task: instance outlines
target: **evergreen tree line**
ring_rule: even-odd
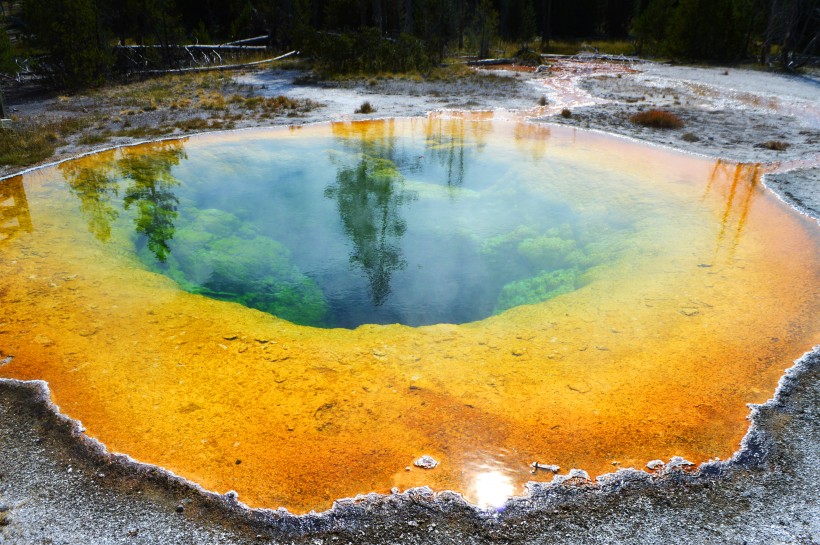
[[[40,65],[60,86],[74,87],[95,84],[116,69],[115,44],[151,45],[159,65],[171,68],[176,61],[168,52],[173,44],[222,43],[254,36],[265,36],[267,45],[277,49],[296,49],[337,71],[422,70],[442,60],[449,53],[456,51],[487,57],[493,55],[492,44],[498,39],[546,51],[554,39],[604,38],[633,40],[637,54],[663,55],[682,59],[730,62],[754,56],[768,64],[775,55],[786,68],[793,68],[820,46],[820,0],[520,0],[22,0],[22,10],[6,18],[28,45],[43,54]],[[10,45],[4,32],[0,35],[0,70],[8,70]]]

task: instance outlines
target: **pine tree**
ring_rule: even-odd
[[[48,63],[40,68],[58,85],[73,88],[81,87],[100,83],[110,67],[110,53],[106,44],[105,31],[98,16],[100,11],[95,0],[27,0],[24,4],[24,15],[33,32],[35,42],[49,53]]]

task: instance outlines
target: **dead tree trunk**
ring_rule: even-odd
[[[0,119],[5,119],[9,118],[5,102],[4,94],[1,88],[0,91]]]
[[[405,5],[405,9],[404,32],[411,35],[414,31],[414,23],[413,4],[413,0],[406,0]]]

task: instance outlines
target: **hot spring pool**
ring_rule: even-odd
[[[572,129],[478,117],[433,115],[422,119],[386,120],[216,134],[107,151],[0,181],[0,361],[0,377],[47,380],[55,402],[111,450],[159,465],[214,491],[236,490],[248,505],[305,511],[328,508],[338,497],[424,485],[461,492],[473,502],[488,507],[522,491],[524,482],[552,477],[528,472],[533,461],[600,474],[679,454],[694,462],[732,455],[746,429],[747,403],[765,401],[790,363],[820,340],[818,288],[820,238],[816,224],[795,213],[761,188],[759,167],[698,158]],[[412,466],[425,453],[441,462],[431,471]]]

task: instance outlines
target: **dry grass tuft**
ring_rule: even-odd
[[[646,127],[660,129],[678,129],[684,126],[683,121],[675,114],[663,110],[655,109],[640,112],[633,115],[629,118],[632,123]]]
[[[16,124],[10,129],[0,129],[0,165],[24,166],[33,164],[43,160],[53,155],[60,141],[59,132],[52,126],[46,126],[38,124]]]
[[[358,109],[356,109],[354,113],[359,114],[369,114],[375,112],[376,110],[369,101],[364,101]]]
[[[560,114],[563,118],[570,118],[572,115],[572,113],[570,109],[566,108],[563,108]]]
[[[771,140],[773,141],[768,141],[757,145],[757,147],[774,151],[782,151],[786,150],[789,146],[787,142]]]

